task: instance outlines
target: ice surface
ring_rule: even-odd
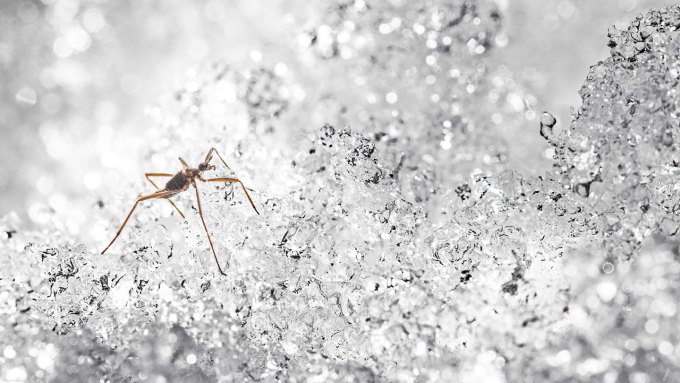
[[[189,219],[182,223],[167,203],[143,203],[116,244],[106,255],[74,238],[46,211],[43,229],[26,231],[14,214],[0,219],[0,378],[6,381],[277,381],[648,382],[680,380],[678,337],[678,176],[678,78],[680,74],[680,6],[644,14],[624,30],[609,30],[611,57],[592,67],[581,92],[583,102],[569,127],[560,127],[548,112],[542,115],[527,144],[546,138],[554,151],[553,170],[539,177],[522,173],[523,150],[507,139],[519,130],[522,94],[502,70],[483,59],[494,46],[502,17],[492,2],[444,1],[371,8],[358,1],[336,3],[300,31],[303,61],[328,78],[321,90],[272,65],[238,68],[221,64],[207,65],[188,72],[182,88],[148,108],[153,125],[145,164],[152,170],[181,156],[196,164],[211,144],[224,151],[232,172],[219,166],[215,174],[236,174],[250,188],[261,215],[254,215],[239,187],[199,184],[206,218],[227,277],[218,275],[190,192],[177,199]],[[112,235],[135,194],[121,187],[98,204],[99,225]]]

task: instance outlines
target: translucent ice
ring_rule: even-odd
[[[428,6],[368,6],[360,1],[335,3],[301,32],[305,51],[320,73],[352,72],[359,89],[334,81],[322,93],[266,64],[246,69],[217,64],[188,72],[182,88],[148,108],[153,125],[145,158],[151,168],[175,162],[179,154],[195,165],[211,144],[223,151],[231,170],[219,166],[212,174],[234,174],[250,188],[261,215],[253,214],[241,189],[229,185],[199,184],[207,223],[228,277],[218,275],[190,192],[176,199],[188,218],[183,223],[166,203],[142,203],[115,246],[106,255],[68,235],[48,211],[41,230],[25,230],[14,214],[0,218],[0,373],[4,381],[406,381],[537,381],[675,381],[680,379],[678,364],[678,196],[678,75],[680,68],[680,6],[644,14],[625,31],[609,30],[611,57],[593,67],[581,91],[583,102],[570,126],[559,126],[551,114],[543,114],[532,132],[535,139],[545,138],[555,151],[552,171],[538,177],[524,174],[514,166],[520,157],[509,132],[488,118],[496,109],[504,122],[523,111],[519,91],[482,60],[498,30],[501,16],[492,2],[428,2]],[[123,185],[94,208],[98,219],[92,224],[112,235],[135,197]],[[425,73],[412,69],[424,59]],[[319,119],[350,122],[324,124]]]

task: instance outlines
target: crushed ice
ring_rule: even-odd
[[[140,207],[116,245],[105,255],[68,234],[58,223],[47,219],[43,229],[28,232],[12,213],[0,219],[0,378],[4,381],[220,381],[272,381],[655,382],[680,380],[679,314],[680,143],[680,6],[649,12],[635,19],[626,30],[609,30],[610,57],[592,67],[581,92],[583,102],[570,124],[558,123],[549,113],[543,113],[526,147],[542,136],[554,149],[553,169],[538,177],[521,172],[522,149],[512,138],[524,124],[521,91],[503,80],[502,70],[483,60],[493,48],[502,16],[493,2],[433,1],[430,8],[407,3],[390,6],[337,2],[300,30],[301,62],[328,76],[321,91],[295,76],[294,65],[240,69],[217,63],[189,73],[183,87],[148,109],[153,125],[146,165],[171,164],[181,154],[196,162],[212,144],[225,152],[233,172],[251,189],[262,215],[254,215],[238,187],[199,184],[209,226],[228,277],[218,275],[190,193],[177,199],[189,219],[184,224],[165,203],[145,203]],[[99,225],[112,235],[135,197],[122,186],[96,208]],[[500,115],[490,121],[479,109]]]

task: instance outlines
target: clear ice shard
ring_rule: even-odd
[[[52,220],[38,230],[25,230],[14,214],[0,218],[0,381],[284,381],[641,382],[680,381],[679,347],[680,263],[678,243],[680,204],[680,95],[680,6],[646,12],[624,30],[609,29],[610,57],[592,67],[581,90],[582,104],[568,126],[544,113],[532,139],[546,138],[554,150],[553,169],[540,176],[528,176],[516,168],[519,141],[511,132],[520,119],[512,108],[501,116],[511,131],[487,122],[498,104],[483,104],[481,89],[499,94],[517,91],[494,83],[495,68],[484,61],[503,17],[492,1],[430,1],[429,9],[412,5],[366,7],[357,2],[335,2],[300,33],[316,76],[350,73],[366,85],[360,90],[331,79],[322,93],[264,66],[243,70],[219,64],[196,71],[176,93],[148,109],[155,125],[149,134],[149,163],[169,163],[179,150],[199,158],[207,142],[234,148],[227,162],[251,189],[262,216],[253,214],[239,188],[201,184],[207,221],[228,276],[218,275],[190,197],[179,197],[189,222],[179,223],[167,204],[144,204],[137,212],[116,245],[104,256]],[[131,202],[123,188],[95,210],[100,223],[112,233]],[[321,120],[351,122],[351,126],[323,124]],[[292,96],[307,89],[307,99]]]

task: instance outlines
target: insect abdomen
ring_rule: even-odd
[[[182,190],[186,184],[187,180],[185,176],[180,172],[179,172],[170,179],[166,184],[165,189],[168,190]]]

